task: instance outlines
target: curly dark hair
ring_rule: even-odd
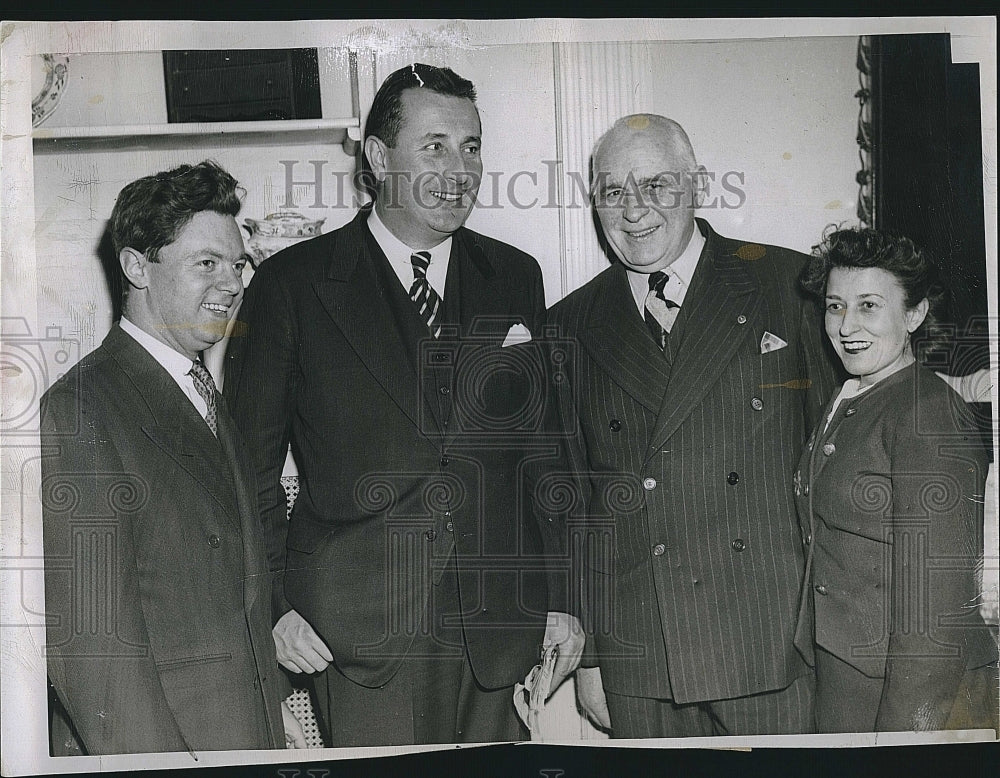
[[[214,161],[206,160],[195,165],[185,165],[139,179],[128,184],[119,193],[110,218],[110,233],[116,257],[126,247],[142,252],[149,261],[158,261],[158,251],[173,242],[179,233],[197,212],[210,211],[235,217],[239,213],[244,192],[233,177]]]
[[[948,295],[939,278],[938,269],[927,253],[906,237],[888,232],[862,227],[840,229],[834,224],[825,231],[820,243],[813,247],[812,254],[799,279],[803,289],[822,303],[825,298],[827,281],[831,270],[836,267],[851,269],[877,268],[890,273],[897,279],[904,293],[904,301],[907,308],[912,309],[924,299],[928,300],[928,311],[923,322],[911,336],[914,341],[920,340],[931,346],[940,336],[940,323],[947,315]]]
[[[394,148],[404,119],[403,112],[402,95],[407,89],[423,88],[442,95],[468,99],[475,105],[477,95],[473,83],[446,67],[438,67],[421,63],[414,63],[398,69],[388,76],[378,90],[365,123],[363,139],[373,136],[377,137],[389,147]],[[376,195],[376,180],[367,156],[362,153],[360,182],[373,200]]]

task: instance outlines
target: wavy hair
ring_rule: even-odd
[[[811,257],[799,278],[801,287],[821,303],[825,299],[826,287],[830,271],[834,268],[856,269],[875,268],[888,272],[896,278],[904,293],[904,303],[909,310],[926,298],[929,305],[924,321],[911,336],[913,341],[920,340],[928,345],[935,345],[941,336],[940,322],[947,316],[948,292],[941,282],[937,268],[926,252],[914,244],[909,238],[896,234],[864,227],[842,228],[832,225],[825,230],[820,242],[813,247]]]

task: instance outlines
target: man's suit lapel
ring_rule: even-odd
[[[627,393],[653,413],[660,409],[671,368],[650,336],[647,328],[637,309],[624,267],[617,263],[602,274],[589,311],[586,324],[580,335],[583,345],[597,364]]]
[[[366,220],[370,209],[363,209],[333,247],[326,275],[316,286],[317,293],[331,318],[372,375],[410,420],[421,429],[420,396],[417,373],[412,356],[408,352],[386,298],[386,291],[379,282],[366,237]]]
[[[720,245],[720,239],[709,229],[707,240],[688,294],[685,298],[681,339],[676,352],[667,389],[658,408],[657,418],[651,434],[649,450],[659,449],[677,429],[722,373],[750,333],[755,330],[753,323],[763,307],[763,299],[754,293],[758,287],[743,266],[743,261]]]
[[[195,407],[162,366],[139,344],[116,325],[112,329],[104,344],[119,366],[126,381],[134,385],[135,413],[144,433],[168,457],[218,502],[228,520],[238,524],[237,517],[232,514],[232,484],[229,467],[217,440]]]
[[[449,445],[461,431],[461,421],[454,418],[456,402],[466,402],[471,398],[455,396],[460,387],[452,386],[452,394],[441,397],[436,390],[436,385],[445,381],[454,382],[454,371],[459,368],[459,359],[467,360],[474,349],[482,347],[501,347],[509,327],[515,323],[511,318],[510,290],[500,284],[500,275],[477,241],[474,233],[462,229],[454,234],[445,287],[444,300],[439,318],[444,326],[439,340],[442,346],[454,355],[447,368],[451,374],[443,374],[431,368],[424,373],[424,392],[441,428],[445,433],[444,446]]]
[[[503,288],[499,282],[499,275],[472,233],[461,229],[454,237],[449,264],[449,276],[446,284],[445,311],[453,314],[457,302],[457,315],[463,336],[496,335],[500,337],[500,345],[511,322],[507,320],[511,309],[509,295],[512,290]],[[460,295],[456,301],[451,290],[457,287]]]

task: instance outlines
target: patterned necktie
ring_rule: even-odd
[[[668,342],[667,336],[670,332],[679,312],[680,307],[676,302],[665,297],[664,288],[670,276],[662,271],[657,271],[649,275],[648,281],[649,291],[644,302],[644,318],[651,333],[660,347],[669,357]]]
[[[217,410],[215,394],[216,388],[213,378],[203,363],[199,360],[195,360],[188,374],[192,377],[195,388],[198,393],[207,404],[207,411],[205,419],[213,434],[217,436]]]
[[[422,251],[411,254],[411,263],[413,267],[414,279],[409,290],[409,296],[416,306],[419,314],[426,324],[431,334],[435,339],[439,336],[441,329],[440,325],[435,325],[434,320],[442,302],[441,298],[426,279],[426,272],[429,265],[431,256],[429,252]]]

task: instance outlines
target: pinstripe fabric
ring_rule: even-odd
[[[785,689],[726,700],[678,705],[669,700],[625,696],[609,693],[607,697],[615,738],[631,739],[657,737],[698,737],[769,734],[797,734],[812,728],[814,691],[815,684],[812,674],[799,677]]]
[[[572,529],[582,556],[583,611],[607,689],[618,694],[668,699],[683,703],[739,697],[787,687],[808,669],[792,645],[803,558],[792,493],[792,473],[807,430],[833,385],[833,371],[822,341],[817,311],[798,294],[797,276],[805,257],[783,248],[742,244],[716,235],[704,221],[697,222],[708,240],[689,292],[670,337],[677,342],[673,367],[667,366],[631,299],[624,269],[618,263],[552,308],[549,321],[576,349],[560,394],[560,410],[568,429],[578,430],[575,469],[583,474],[584,514]],[[766,331],[783,338],[789,346],[761,355],[760,342]]]

